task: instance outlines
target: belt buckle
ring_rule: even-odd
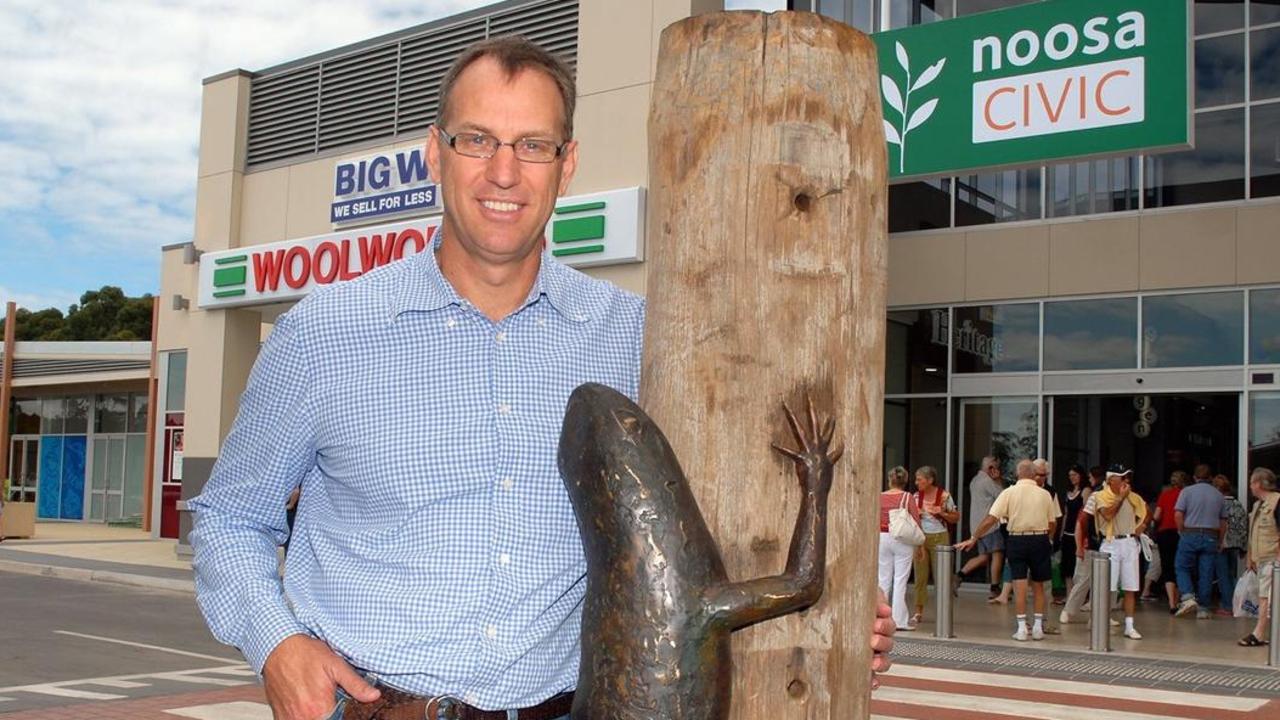
[[[425,720],[456,720],[459,718],[458,711],[458,699],[448,695],[441,695],[430,698],[425,708],[424,715]]]

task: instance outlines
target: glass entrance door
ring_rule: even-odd
[[[1208,464],[1213,474],[1222,473],[1236,482],[1239,469],[1240,393],[1172,393],[1174,394],[1057,396],[1050,399],[1053,476],[1054,484],[1062,488],[1068,467],[1076,463],[1086,468],[1120,463],[1134,469],[1134,488],[1145,498],[1153,500],[1174,470],[1181,470],[1191,473],[1198,464]]]
[[[117,520],[123,516],[125,435],[95,435],[93,439],[93,451],[89,506],[89,519],[102,522]]]
[[[23,436],[19,435],[11,438],[9,458],[10,466],[8,476],[10,482],[9,495],[4,501],[35,502],[39,462],[39,435]]]
[[[992,398],[961,398],[957,405],[957,464],[958,496],[961,509],[961,537],[965,537],[972,529],[969,523],[970,500],[967,486],[979,471],[983,456],[993,456],[1001,463],[1006,482],[1012,482],[1017,459],[1038,457],[1040,444],[1040,400],[1035,397],[996,397]]]

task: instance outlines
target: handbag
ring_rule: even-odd
[[[889,533],[895,539],[910,546],[919,546],[924,544],[925,536],[921,527],[914,519],[906,507],[910,494],[903,492],[899,508],[889,509]]]

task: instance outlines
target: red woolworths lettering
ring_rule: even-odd
[[[358,237],[359,248],[362,272],[367,272],[373,268],[385,265],[392,261],[396,236],[396,232],[389,232],[384,235],[380,234],[375,234],[370,237],[362,236]]]
[[[324,241],[316,249],[312,264],[315,278],[318,284],[328,284],[332,282],[338,277],[341,259],[341,253],[339,247],[331,241]],[[328,260],[326,265],[326,256]]]
[[[256,291],[261,293],[268,289],[273,292],[278,289],[281,271],[284,261],[285,250],[281,249],[273,252],[259,253],[253,254],[254,276]]]
[[[301,289],[308,283],[311,273],[311,257],[307,248],[300,246],[295,246],[287,250],[283,269],[285,282],[291,289]]]

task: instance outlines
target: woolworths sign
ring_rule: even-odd
[[[892,180],[1101,155],[1186,148],[1192,144],[1190,28],[1189,0],[1051,0],[873,35],[878,47],[885,129]]]

